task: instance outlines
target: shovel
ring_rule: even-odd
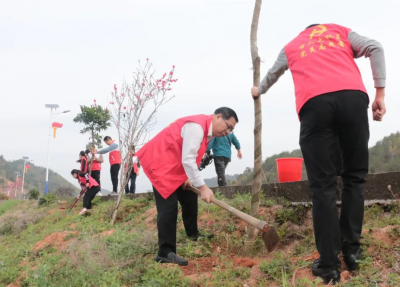
[[[79,195],[75,201],[71,206],[68,211],[68,213],[70,213],[73,207],[74,207],[81,197],[87,190],[87,188],[83,189],[82,189]]]
[[[265,247],[267,248],[268,252],[272,252],[276,247],[279,241],[279,237],[275,229],[270,225],[266,222],[258,219],[236,209],[226,203],[219,200],[213,197],[212,196],[211,202],[228,211],[235,215],[249,224],[250,224],[258,229],[262,232],[262,238],[264,242]],[[201,196],[200,192],[195,186],[190,186],[189,189],[194,192]]]

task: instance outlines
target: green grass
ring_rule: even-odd
[[[70,214],[57,208],[57,203],[39,207],[35,201],[4,201],[0,206],[0,286],[6,286],[19,278],[20,286],[108,286],[187,286],[191,287],[210,286],[242,286],[250,280],[251,269],[233,263],[233,256],[242,256],[245,236],[245,226],[231,214],[214,205],[199,202],[199,224],[203,233],[212,233],[218,235],[212,240],[201,240],[194,242],[188,239],[183,228],[183,223],[179,215],[177,238],[177,252],[192,262],[198,262],[209,257],[218,258],[218,264],[206,271],[198,271],[197,281],[190,280],[179,266],[167,266],[153,262],[158,248],[154,214],[151,219],[145,217],[146,212],[155,205],[151,196],[132,200],[123,198],[116,224],[112,226],[109,221],[115,202],[102,202],[99,198],[95,198],[92,212],[86,216],[77,215],[82,202]],[[291,286],[292,277],[296,269],[310,268],[311,262],[300,259],[316,251],[312,226],[304,226],[304,219],[310,212],[309,207],[290,207],[283,199],[269,199],[261,198],[261,205],[265,207],[276,205],[282,205],[276,215],[276,225],[282,240],[280,248],[268,255],[260,237],[256,240],[253,256],[261,258],[260,270],[265,275],[257,281],[258,286],[267,286],[273,282],[278,286]],[[364,258],[360,263],[360,269],[342,286],[375,286],[375,282],[389,286],[400,286],[399,264],[400,260],[400,228],[391,228],[386,236],[396,244],[389,245],[381,243],[374,235],[374,229],[390,225],[400,226],[399,204],[395,204],[387,207],[375,206],[366,209],[364,229],[373,230],[363,235]],[[34,246],[48,235],[65,231],[75,231],[64,238],[66,249],[60,250],[55,246],[46,247],[36,252]],[[218,197],[240,210],[247,212],[250,207],[250,197],[246,195],[229,200],[219,194]],[[312,281],[306,278],[299,278],[295,286],[317,286],[319,281]],[[115,231],[110,235],[104,236],[100,233],[111,229]],[[146,226],[145,221],[151,221],[152,226]],[[300,260],[292,262],[293,256]],[[286,246],[291,246],[288,253]],[[200,265],[195,268],[201,269]]]

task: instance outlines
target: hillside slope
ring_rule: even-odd
[[[216,234],[213,240],[193,242],[187,238],[179,215],[177,238],[177,253],[189,260],[189,265],[182,267],[154,263],[157,250],[156,211],[153,198],[145,197],[133,200],[123,199],[116,224],[111,227],[109,220],[115,202],[103,202],[96,197],[92,213],[84,217],[77,215],[82,203],[70,214],[54,205],[38,208],[37,202],[8,200],[0,203],[0,286],[19,287],[36,286],[40,287],[55,286],[114,286],[164,287],[184,286],[191,287],[212,286],[216,287],[297,286],[323,286],[311,273],[311,263],[319,256],[315,249],[310,206],[289,207],[285,202],[262,198],[260,206],[259,217],[270,222],[275,222],[281,241],[274,253],[267,253],[259,235],[256,242],[253,257],[241,257],[247,224],[214,205],[199,204],[199,228],[205,233]],[[341,268],[343,283],[338,286],[400,286],[400,205],[397,203],[386,207],[374,206],[366,208],[362,242],[365,256],[360,265],[360,271],[349,273],[344,263]],[[240,196],[230,200],[224,199],[238,209],[248,213],[250,205],[250,196]]]
[[[8,182],[15,182],[16,179],[15,172],[20,172],[22,177],[24,162],[23,160],[8,161],[0,154],[0,186],[4,187],[8,187]],[[44,191],[45,187],[46,168],[37,166],[30,162],[31,167],[25,175],[25,186],[24,190],[27,191],[34,188],[42,192]],[[49,170],[49,192],[53,191],[60,187],[72,187],[77,190],[78,189],[61,176],[50,169]]]

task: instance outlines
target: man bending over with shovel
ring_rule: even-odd
[[[178,200],[182,207],[182,216],[186,234],[195,241],[202,237],[212,238],[213,235],[204,235],[199,232],[197,223],[198,207],[198,197],[196,193],[185,189],[192,185],[199,188],[202,200],[209,203],[214,194],[205,184],[200,174],[198,167],[207,148],[208,143],[212,138],[225,136],[232,132],[238,122],[238,117],[232,109],[225,107],[217,109],[212,115],[196,115],[182,118],[175,121],[169,125],[140,149],[136,154],[141,163],[143,170],[153,185],[153,190],[156,202],[157,212],[158,246],[159,244],[158,256],[154,259],[158,262],[179,264],[183,266],[188,265],[188,261],[176,254],[176,233],[178,206]]]

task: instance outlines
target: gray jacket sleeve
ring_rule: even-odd
[[[288,62],[284,49],[282,49],[279,54],[278,57],[273,66],[268,72],[261,82],[259,87],[258,88],[259,93],[262,94],[266,93],[272,85],[276,83],[278,81],[279,77],[283,75],[286,70],[288,70]]]
[[[97,151],[98,154],[104,154],[112,151],[117,149],[118,148],[118,144],[114,143],[113,143],[107,147]]]
[[[361,36],[354,31],[350,31],[348,37],[350,43],[354,54],[354,58],[359,58],[363,56],[370,58],[370,62],[374,81],[375,88],[380,87],[385,87],[386,77],[386,69],[384,51],[382,45],[378,41]]]

